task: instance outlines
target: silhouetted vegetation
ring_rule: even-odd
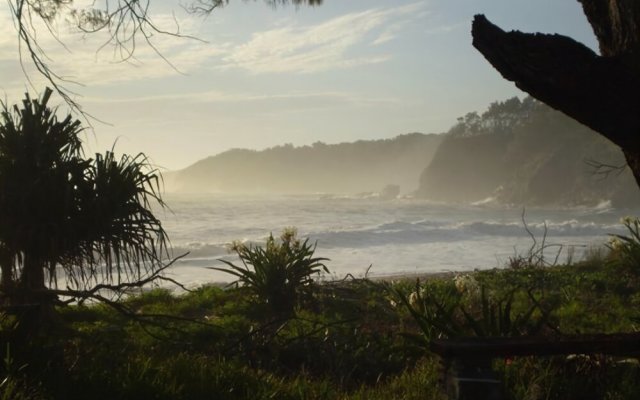
[[[21,337],[45,330],[54,306],[65,295],[65,301],[95,299],[108,302],[110,295],[120,295],[126,290],[161,278],[160,273],[164,268],[162,258],[167,256],[167,238],[160,222],[151,211],[151,203],[163,204],[159,194],[159,177],[143,155],[116,157],[112,151],[97,155],[92,159],[84,158],[80,139],[81,125],[69,115],[60,121],[48,104],[52,91],[48,88],[40,100],[26,97],[21,107],[3,105],[0,124],[0,265],[2,275],[0,298],[3,307],[17,317]],[[61,289],[57,284],[60,277],[65,284]]]
[[[422,174],[419,195],[430,199],[451,201],[470,202],[492,198],[499,203],[523,205],[596,205],[603,201],[609,201],[618,206],[629,206],[638,204],[640,194],[629,170],[624,168],[625,162],[622,153],[615,146],[599,135],[562,114],[527,96],[522,102],[516,98],[494,103],[483,114],[469,113],[458,121],[445,136],[432,161]]]
[[[620,150],[601,136],[567,117],[530,97],[521,100],[515,97],[501,102],[493,102],[484,113],[471,112],[458,119],[448,132],[438,135],[408,134],[393,139],[328,145],[318,142],[311,146],[295,147],[289,144],[261,151],[236,149],[202,160],[183,170],[171,174],[167,180],[171,189],[190,192],[213,191],[244,193],[317,193],[378,194],[379,198],[394,198],[398,188],[403,195],[416,189],[417,196],[433,200],[471,203],[491,198],[494,202],[503,204],[556,206],[595,205],[608,201],[614,206],[632,206],[640,202],[640,195]]]

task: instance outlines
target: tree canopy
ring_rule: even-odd
[[[69,115],[59,120],[56,111],[47,105],[53,90],[47,89],[40,99],[32,99],[28,94],[20,106],[3,106],[0,116],[0,234],[0,266],[2,274],[0,293],[5,304],[51,304],[60,294],[80,299],[100,296],[97,290],[106,289],[116,293],[136,285],[160,278],[159,274],[165,267],[163,260],[169,257],[167,237],[159,219],[154,214],[152,204],[164,205],[159,193],[160,178],[156,170],[150,167],[144,155],[116,157],[112,150],[89,159],[84,157],[80,138],[81,124]],[[64,277],[64,289],[58,289],[58,277]]]

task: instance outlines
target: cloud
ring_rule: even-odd
[[[212,90],[212,91],[181,93],[173,93],[151,96],[109,97],[84,97],[83,102],[106,105],[111,104],[124,104],[131,103],[135,104],[165,102],[196,103],[200,104],[209,103],[255,103],[259,102],[272,103],[288,103],[294,107],[302,104],[304,109],[310,106],[317,107],[338,107],[347,103],[362,106],[378,104],[398,104],[400,100],[389,97],[377,97],[365,96],[353,93],[336,91],[312,92],[295,92],[271,94],[255,93],[232,93]]]
[[[386,8],[378,8],[346,14],[315,25],[305,26],[290,24],[254,34],[248,42],[234,47],[224,59],[224,68],[240,68],[256,74],[293,72],[302,73],[313,73],[336,69],[341,69],[384,62],[391,58],[389,54],[353,55],[359,45],[363,43],[372,35],[378,36],[372,43],[377,44],[393,40],[405,23],[415,17],[415,13],[424,7],[424,3],[414,3],[405,6]],[[391,24],[392,28],[387,27]]]
[[[433,35],[446,34],[462,28],[463,29],[470,28],[469,22],[465,20],[465,21],[456,22],[449,24],[432,27],[424,30],[424,33],[428,35]]]
[[[395,39],[397,35],[395,30],[390,28],[382,32],[372,43],[372,45],[378,45],[386,43],[391,41]]]
[[[423,9],[423,4],[419,3],[415,3],[403,7],[399,10],[402,14],[406,13],[414,17],[412,18],[402,18],[396,22],[387,26],[371,44],[375,46],[383,44],[394,40],[405,27],[414,19],[419,19],[426,16],[430,13]]]
[[[426,2],[423,1],[401,6],[371,9],[349,13],[312,25],[301,25],[290,20],[279,20],[268,29],[254,34],[244,43],[238,41],[212,44],[189,39],[158,35],[151,38],[155,48],[139,42],[133,57],[121,63],[122,54],[111,45],[102,46],[109,38],[106,32],[81,36],[61,20],[57,25],[57,37],[68,46],[64,47],[42,26],[36,26],[39,44],[50,59],[46,61],[56,74],[71,81],[95,86],[134,81],[142,81],[174,76],[179,72],[188,74],[213,65],[216,70],[243,70],[253,74],[276,73],[311,73],[383,63],[389,60],[392,56],[365,45],[386,43],[396,38],[409,21],[416,20],[424,11]],[[0,13],[0,76],[15,76],[22,73],[18,58],[18,37],[9,13]],[[154,23],[161,29],[173,32],[180,26],[180,33],[189,34],[198,30],[198,22],[188,16],[178,21],[172,13],[154,14]],[[27,55],[23,54],[24,66],[35,87],[46,84],[44,78],[36,71]],[[26,83],[21,79],[2,83],[2,90],[21,93]]]
[[[126,53],[108,43],[110,37],[106,31],[83,36],[62,20],[54,24],[56,38],[50,34],[42,22],[34,18],[38,46],[42,48],[46,54],[44,60],[57,75],[67,80],[84,84],[99,85],[120,82],[159,78],[175,75],[179,72],[188,73],[206,64],[213,58],[217,58],[228,53],[227,44],[214,45],[186,37],[156,34],[150,38],[153,47],[143,43],[142,35],[138,35],[138,40],[133,57],[124,60]],[[18,36],[9,13],[0,13],[0,76],[15,75],[15,71],[21,71],[18,49]],[[188,18],[179,21],[171,14],[156,14],[153,18],[154,25],[168,32],[176,32],[187,35],[195,29],[195,22]],[[35,69],[24,48],[22,54],[23,65],[27,74],[36,86],[45,81]],[[18,82],[10,84],[15,86]]]

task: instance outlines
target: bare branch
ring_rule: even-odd
[[[192,14],[204,16],[208,16],[217,8],[224,6],[229,0],[196,0],[191,3],[183,6],[186,11]]]
[[[152,283],[159,281],[169,282],[188,292],[191,290],[175,280],[167,277],[163,275],[166,270],[179,260],[188,255],[188,252],[174,258],[169,262],[152,272],[145,278],[130,282],[124,282],[117,284],[107,284],[105,283],[97,284],[90,289],[81,290],[68,287],[65,289],[48,288],[37,291],[39,293],[71,298],[71,302],[83,302],[91,299],[103,302],[108,299],[104,296],[104,292],[119,296],[128,292],[134,289],[141,288]]]
[[[155,54],[177,72],[182,73],[158,48],[153,39],[157,36],[203,41],[196,37],[181,33],[179,25],[174,15],[175,30],[167,30],[160,27],[153,21],[150,10],[151,0],[105,0],[102,8],[92,7],[81,9],[75,7],[72,0],[8,0],[9,6],[18,36],[21,68],[30,86],[37,91],[24,65],[24,59],[28,58],[39,74],[43,76],[56,93],[66,102],[73,112],[79,113],[92,128],[91,120],[98,120],[85,111],[74,99],[79,95],[68,88],[68,84],[83,85],[55,72],[44,49],[40,47],[34,20],[41,20],[49,34],[68,51],[67,47],[60,39],[52,25],[56,20],[63,17],[81,32],[87,35],[103,32],[107,32],[107,39],[98,47],[97,52],[109,47],[113,47],[113,56],[120,62],[132,61],[140,42],[152,49]],[[194,15],[205,16],[211,14],[214,10],[227,4],[229,0],[194,0],[181,8]],[[315,6],[322,4],[322,0],[264,0],[266,4],[273,6],[292,3],[297,6],[305,4]]]
[[[585,162],[590,169],[592,174],[596,176],[601,180],[607,179],[611,175],[619,176],[623,173],[628,166],[627,164],[615,165],[603,163],[593,159],[586,159]]]

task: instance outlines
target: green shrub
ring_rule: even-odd
[[[614,400],[631,400],[637,399],[640,388],[640,369],[636,359],[622,359],[600,355],[571,355],[569,356],[541,357],[520,357],[511,359],[497,368],[502,372],[506,391],[506,398],[515,400],[526,399],[547,399],[551,400],[572,399],[597,400],[603,399]]]
[[[433,281],[422,284],[418,280],[413,292],[409,294],[398,289],[393,290],[397,299],[408,311],[417,324],[420,334],[404,334],[417,345],[426,349],[431,340],[442,337],[451,338],[468,336],[485,337],[511,337],[537,334],[546,326],[551,315],[551,306],[535,294],[534,288],[521,288],[517,286],[506,287],[498,289],[477,280],[472,274],[462,274],[452,280],[444,281]]]
[[[607,246],[610,250],[609,258],[612,265],[623,268],[630,269],[633,273],[637,274],[640,267],[640,220],[637,218],[626,217],[621,220],[629,235],[612,234],[609,242]]]
[[[13,357],[11,353],[11,346],[7,343],[5,355],[2,361],[2,366],[0,376],[0,400],[39,400],[48,398],[44,394],[39,385],[29,381],[28,377],[25,373],[27,366],[26,364],[19,365]]]
[[[313,282],[312,276],[323,272],[329,272],[323,261],[329,260],[325,258],[314,257],[315,245],[310,245],[307,238],[302,242],[296,237],[297,233],[295,229],[290,228],[284,230],[278,242],[271,234],[268,238],[264,247],[259,246],[245,245],[236,241],[230,249],[237,254],[242,262],[242,266],[238,266],[228,260],[219,260],[229,266],[225,268],[210,268],[234,275],[238,279],[233,283],[238,283],[248,290],[261,301],[265,302],[276,315],[286,317],[291,316],[299,300],[305,296],[310,294]]]

